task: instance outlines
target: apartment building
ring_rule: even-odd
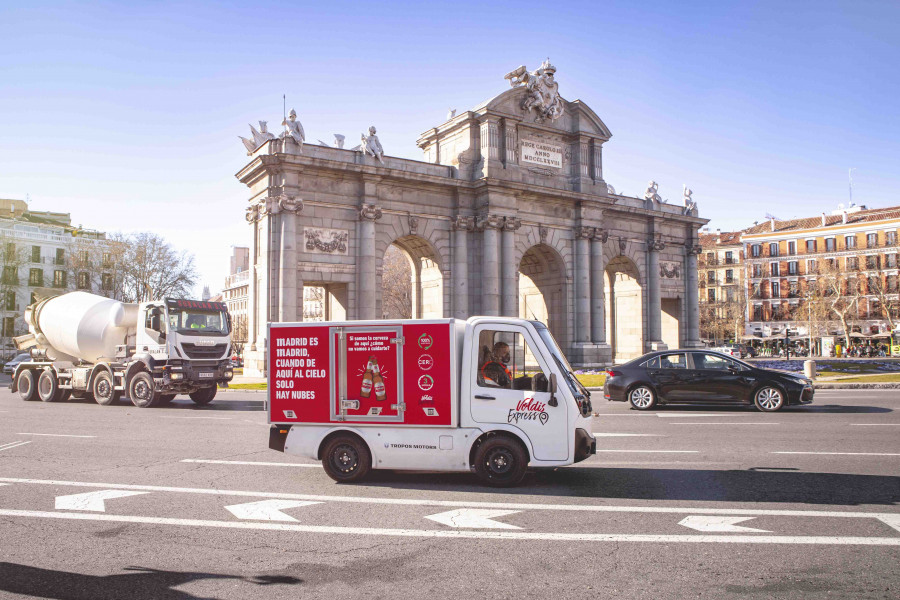
[[[222,299],[232,317],[233,329],[233,342],[238,345],[246,341],[249,297],[249,247],[234,247],[232,256],[230,260],[230,271],[225,281],[225,286],[221,293]]]
[[[699,235],[702,252],[698,257],[698,277],[701,320],[701,339],[716,341],[743,335],[745,306],[743,248],[740,231],[732,232],[724,232],[717,230],[713,233],[703,229]]]
[[[748,283],[748,306],[746,335],[762,337],[783,336],[786,329],[793,335],[808,335],[809,314],[799,310],[806,297],[817,292],[816,280],[828,273],[840,279],[840,293],[848,299],[855,299],[851,317],[853,332],[862,336],[885,333],[886,325],[881,309],[885,299],[894,304],[898,297],[898,228],[900,224],[900,206],[869,210],[864,206],[852,206],[814,217],[785,220],[769,219],[742,232]],[[844,333],[834,318],[824,325],[825,330],[813,334],[840,335]]]

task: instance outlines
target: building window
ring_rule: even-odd
[[[773,257],[777,257],[779,254],[779,245],[776,241],[776,243],[770,243],[769,246],[769,255]]]
[[[885,264],[886,268],[897,268],[897,254],[886,254],[885,257]]]
[[[849,249],[854,248],[856,248],[856,236],[854,235],[849,235],[845,236],[845,247]]]
[[[858,257],[847,257],[845,263],[846,261],[846,270],[858,270],[859,264]]]
[[[12,311],[16,310],[16,296],[15,292],[7,291],[5,299],[5,310]]]
[[[16,247],[14,242],[7,242],[6,249],[6,255],[5,260],[11,260],[15,257],[16,253]]]
[[[775,277],[779,276],[779,263],[775,262],[771,262],[773,263],[770,263],[770,275],[774,277]]]
[[[790,241],[787,243],[787,247],[788,255],[795,255],[796,253],[796,242],[794,241]]]
[[[110,268],[112,265],[112,258],[110,253],[104,253],[102,256],[102,267],[105,268]]]
[[[55,264],[58,265],[65,265],[65,250],[59,247],[56,251]]]
[[[86,289],[90,289],[90,276],[88,272],[82,272],[84,271],[78,273],[77,280],[77,288],[82,290]]]
[[[771,290],[772,298],[780,298],[780,283],[774,280],[771,284]]]
[[[734,262],[733,256],[733,252],[731,251],[726,251],[725,254],[725,260],[726,264],[733,264]]]
[[[878,277],[874,276],[869,276],[867,279],[867,290],[870,294],[878,291],[880,287],[879,285],[879,281]]]
[[[62,270],[54,270],[54,279],[53,286],[59,288],[66,288],[66,272]]]
[[[755,279],[756,278],[762,277],[762,270],[761,265],[757,263],[752,265],[752,275]]]
[[[43,286],[43,270],[38,268],[31,268],[29,276],[29,286]]]
[[[10,337],[14,335],[14,317],[4,317],[3,319],[2,332],[3,337]]]
[[[91,266],[90,256],[88,251],[80,251],[80,258],[81,266],[86,267]]]
[[[36,263],[41,263],[41,251],[40,246],[32,246],[31,251],[31,262]]]
[[[107,273],[103,273],[101,277],[101,289],[104,291],[111,291],[113,288],[113,279],[111,274]]]
[[[725,271],[725,283],[728,284],[733,283],[733,270],[729,269]]]
[[[892,246],[897,245],[897,231],[885,231],[885,241],[886,245]]]
[[[2,282],[3,284],[16,285],[18,284],[18,272],[17,267],[13,266],[3,266]]]
[[[816,260],[812,259],[814,260],[808,260],[807,263],[807,273],[813,273],[817,272],[817,264]]]
[[[761,289],[761,287],[759,283],[754,283],[753,285],[752,283],[752,288],[751,297],[756,298],[762,298]]]
[[[707,271],[707,283],[714,284],[716,281],[715,271],[709,270],[711,271]]]
[[[799,272],[798,266],[798,262],[796,261],[792,261],[788,263],[788,273],[791,275],[797,275]]]
[[[868,233],[867,236],[867,248],[873,248],[878,246],[877,239],[877,233]]]
[[[755,244],[751,246],[751,255],[754,257],[760,257],[762,253],[762,246],[759,244]]]
[[[900,279],[898,279],[898,275],[887,275],[887,291],[891,293],[897,293],[900,286]]]
[[[866,258],[866,269],[879,269],[879,257],[876,255],[867,255]]]
[[[708,302],[713,303],[711,302],[715,302],[716,296],[715,291],[717,290],[713,289],[708,289],[707,292],[708,298]]]
[[[753,321],[763,321],[763,309],[762,305],[754,305],[753,310]]]
[[[799,286],[799,282],[790,282],[789,287],[789,297],[794,298],[799,297],[800,291]]]
[[[828,252],[832,252],[836,250],[836,245],[835,238],[826,238],[825,241],[825,251]]]
[[[806,240],[806,252],[809,253],[815,253],[817,250],[816,243],[816,239],[811,239],[813,240]]]

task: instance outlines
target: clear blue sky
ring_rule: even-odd
[[[30,199],[33,209],[70,211],[76,224],[111,231],[153,230],[195,255],[204,281],[217,291],[227,271],[230,246],[248,244],[248,228],[242,216],[249,192],[233,176],[248,159],[237,135],[247,135],[247,124],[264,118],[278,130],[284,92],[313,142],[341,132],[352,140],[373,123],[388,155],[421,159],[415,140],[421,132],[444,121],[448,108],[469,109],[508,88],[503,75],[522,63],[533,69],[548,55],[555,66],[562,96],[587,102],[614,133],[604,152],[605,178],[621,192],[639,195],[654,178],[664,198],[680,201],[682,183],[689,184],[710,227],[741,228],[770,212],[784,219],[833,209],[848,198],[847,168],[854,167],[854,199],[871,207],[900,205],[900,2],[784,2],[605,2],[601,1],[481,3],[379,2],[55,2],[0,0],[0,197]]]

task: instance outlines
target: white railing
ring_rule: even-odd
[[[249,280],[249,270],[245,270],[235,274],[231,274],[226,277],[225,286],[226,289],[241,286],[239,285],[246,284]]]

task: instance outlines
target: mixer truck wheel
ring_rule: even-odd
[[[113,379],[109,372],[102,370],[95,375],[92,386],[93,396],[96,402],[101,405],[109,405],[117,402],[121,396],[121,391],[114,390]]]
[[[160,394],[155,388],[154,380],[151,374],[145,371],[141,371],[133,376],[128,385],[129,396],[133,404],[140,408],[148,408],[159,404]]]
[[[190,398],[197,404],[201,406],[209,404],[214,398],[217,392],[217,386],[210,386],[212,387],[202,388],[194,392],[190,393]]]
[[[17,378],[17,389],[23,401],[33,401],[38,399],[36,382],[34,372],[28,369],[22,369]]]
[[[58,381],[55,373],[49,370],[43,370],[38,378],[37,385],[38,396],[42,402],[54,402],[59,400],[61,396],[61,390],[59,390]]]

